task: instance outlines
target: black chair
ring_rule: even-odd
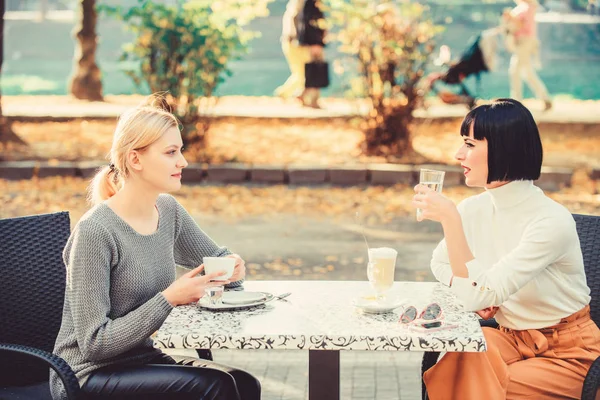
[[[54,369],[63,382],[69,399],[81,398],[79,384],[72,370],[64,360],[52,353],[61,323],[66,281],[66,269],[61,256],[70,233],[70,221],[68,212],[31,216],[0,220],[0,326],[0,400],[9,399],[36,400],[51,399],[49,384],[49,368]],[[211,350],[197,350],[199,358],[212,360]]]
[[[591,291],[591,298],[590,307],[591,317],[596,324],[600,327],[600,216],[573,214],[574,217],[582,251],[585,271],[588,285]],[[583,386],[581,400],[594,400],[600,386],[600,357],[595,360],[587,374]],[[426,388],[423,379],[423,374],[436,363],[439,357],[439,352],[426,352],[423,357],[421,370],[422,394],[423,400],[428,400]],[[497,328],[499,324],[493,319],[485,321],[481,319],[480,323],[482,327],[492,327]]]
[[[63,382],[69,399],[76,399],[80,397],[80,388],[74,373],[66,362],[52,353],[61,323],[66,281],[66,269],[62,259],[62,253],[70,233],[70,221],[68,212],[57,213],[0,220],[0,320],[0,399],[51,399],[49,385],[49,369],[55,370]]]

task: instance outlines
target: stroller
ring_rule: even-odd
[[[451,62],[450,49],[445,45],[441,46],[440,50],[440,54],[436,62],[437,65],[443,65],[448,67],[447,72],[435,72],[431,73],[424,78],[426,85],[426,90],[434,92],[445,104],[462,104],[467,105],[470,109],[475,106],[477,98],[464,84],[464,79],[472,75],[477,78],[477,85],[479,90],[480,84],[480,73],[491,71],[495,70],[497,49],[498,36],[501,32],[500,28],[496,27],[483,31],[475,37],[471,39],[467,48],[461,55],[457,61]],[[456,85],[459,93],[438,87],[440,82],[451,86]]]

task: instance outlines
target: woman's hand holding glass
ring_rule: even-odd
[[[412,203],[414,207],[422,210],[418,219],[420,221],[427,219],[434,221],[441,222],[449,217],[459,215],[455,204],[442,194],[422,184],[418,184],[414,188],[415,193]]]
[[[205,275],[199,275],[204,268],[204,264],[200,266],[188,272],[183,275],[162,292],[167,301],[174,306],[196,302],[205,295],[206,289],[210,287],[221,286],[230,282],[230,280],[218,280],[219,277],[226,274],[224,271],[221,271]]]
[[[232,276],[229,279],[230,282],[235,282],[245,278],[246,272],[245,261],[237,254],[232,254],[225,257],[232,258],[233,258],[237,261],[236,262]]]

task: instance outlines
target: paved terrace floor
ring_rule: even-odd
[[[423,353],[415,352],[359,351],[342,351],[340,359],[340,399],[345,400],[419,400],[421,395],[420,376],[420,361]],[[214,361],[220,363],[244,369],[259,379],[262,385],[262,400],[307,400],[308,390],[308,351],[282,350],[213,350]],[[190,356],[197,356],[193,350],[176,350],[169,353]]]

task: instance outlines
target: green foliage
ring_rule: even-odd
[[[187,129],[191,129],[186,135],[189,143],[192,136],[202,134],[195,125],[198,120],[199,110],[203,98],[211,97],[218,85],[231,75],[228,64],[247,52],[249,41],[258,34],[244,29],[244,26],[255,17],[268,15],[267,5],[271,0],[226,0],[218,1],[204,0],[176,1],[176,5],[167,5],[146,0],[138,0],[138,5],[125,10],[121,7],[99,6],[101,10],[125,22],[127,26],[135,35],[134,41],[125,45],[121,59],[137,67],[125,71],[139,87],[145,85],[152,92],[166,92],[166,100]],[[202,136],[194,138],[202,141]]]
[[[327,0],[329,20],[337,30],[334,38],[340,43],[339,50],[351,58],[334,62],[334,70],[339,73],[348,73],[355,78],[349,78],[351,94],[366,97],[372,102],[372,111],[365,122],[366,145],[365,149],[367,153],[401,154],[411,150],[408,126],[412,119],[412,111],[417,107],[422,95],[419,89],[419,83],[424,74],[425,68],[435,47],[435,36],[443,30],[434,24],[428,14],[428,8],[418,3],[385,1],[376,3],[371,0]]]

